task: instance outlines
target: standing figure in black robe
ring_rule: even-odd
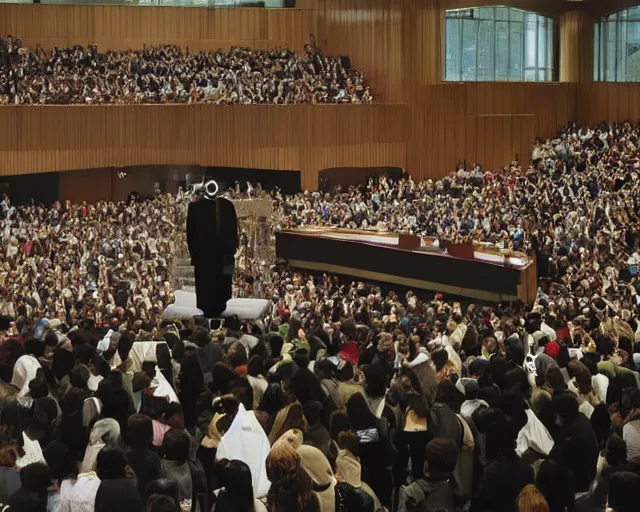
[[[204,187],[204,197],[189,204],[187,219],[187,242],[195,274],[197,307],[202,310],[205,317],[210,318],[218,316],[226,309],[226,304],[232,295],[232,281],[234,269],[234,256],[238,246],[238,237],[237,218],[234,205],[230,200],[218,196],[218,185],[213,181],[209,181]]]

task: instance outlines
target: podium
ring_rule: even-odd
[[[244,298],[232,298],[227,303],[226,309],[220,314],[219,319],[224,319],[236,315],[240,320],[249,321],[256,321],[264,319],[271,313],[272,307],[272,302],[266,299]],[[179,290],[174,293],[175,299],[174,303],[166,307],[162,314],[163,319],[190,319],[197,316],[202,316],[203,312],[196,307],[196,296],[195,291],[187,290]]]

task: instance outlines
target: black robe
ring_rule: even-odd
[[[234,255],[238,247],[238,240],[237,217],[233,203],[225,198],[218,198],[214,200],[202,199],[189,204],[187,219],[187,241],[192,263],[195,272],[197,307],[203,311],[205,317],[211,318],[217,316],[226,309],[226,304],[232,295],[232,284]]]

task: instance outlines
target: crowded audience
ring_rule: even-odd
[[[346,65],[340,57],[323,56],[313,41],[306,45],[304,55],[296,55],[291,49],[268,51],[234,47],[227,52],[193,52],[177,46],[152,46],[137,50],[100,52],[96,46],[65,48],[54,47],[47,51],[39,47],[34,51],[22,46],[20,39],[9,37],[0,39],[0,104],[32,105],[53,104],[121,104],[196,103],[227,104],[371,103],[372,96],[361,72]]]
[[[230,318],[216,331],[196,320],[165,320],[159,314],[172,297],[169,270],[183,231],[177,220],[184,200],[164,194],[143,202],[15,207],[7,197],[2,204],[2,341],[0,348],[0,502],[10,511],[196,510],[274,512],[329,511],[508,512],[635,511],[640,488],[640,331],[637,270],[639,190],[638,126],[619,124],[588,129],[569,125],[558,139],[536,143],[531,165],[512,164],[500,171],[461,168],[439,181],[373,179],[362,187],[285,196],[275,192],[273,228],[314,225],[409,232],[458,241],[485,242],[537,255],[541,286],[535,303],[480,304],[416,290],[399,294],[375,284],[294,272],[282,262],[259,262],[237,270],[235,288],[250,289],[268,273],[268,285],[259,292],[274,303],[270,317],[249,323]]]

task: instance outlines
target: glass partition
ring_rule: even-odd
[[[594,80],[599,81],[630,82],[640,81],[640,6],[620,11],[600,19],[594,26]]]
[[[446,53],[444,74],[446,81],[552,81],[554,77],[554,20],[534,13],[506,7],[497,6],[446,11]]]

